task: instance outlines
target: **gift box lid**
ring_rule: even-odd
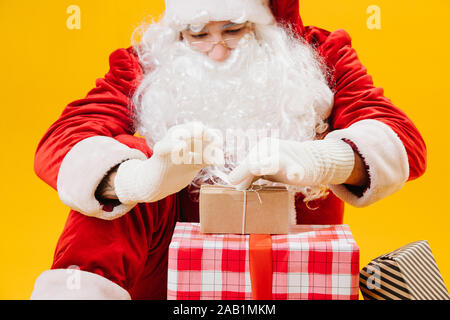
[[[348,225],[291,225],[289,229],[289,234],[283,235],[272,235],[272,241],[274,245],[274,250],[281,248],[306,248],[323,249],[351,251],[359,251],[359,250]],[[205,234],[201,232],[200,223],[185,223],[177,222],[169,248],[179,248],[183,247],[194,248],[203,248],[206,242],[207,246],[211,242],[229,242],[229,246],[233,248],[244,248],[248,249],[248,240],[251,235],[245,234]],[[245,247],[241,247],[245,243],[247,243]],[[301,244],[308,244],[307,246]]]

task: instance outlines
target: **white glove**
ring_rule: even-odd
[[[114,179],[115,192],[119,200],[124,204],[130,204],[148,202],[155,202],[179,191],[186,187],[195,177],[202,168],[214,162],[206,157],[205,149],[211,147],[210,142],[214,141],[214,134],[211,130],[207,130],[201,123],[194,122],[186,124],[175,126],[171,128],[163,139],[155,144],[152,157],[146,160],[141,160],[135,159],[126,161],[120,164]]]
[[[351,174],[355,164],[354,152],[352,148],[342,140],[330,139],[302,142],[272,139],[267,138],[258,143],[249,153],[242,163],[235,168],[229,175],[229,181],[239,189],[244,190],[248,188],[254,181],[260,178],[289,185],[302,186],[311,186],[343,184]]]

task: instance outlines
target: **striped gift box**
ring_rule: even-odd
[[[394,251],[381,256],[373,260],[365,267],[360,271],[360,286],[361,292],[365,300],[449,300],[450,297],[447,290],[427,241],[417,241],[402,247]]]
[[[334,225],[332,226],[294,226],[289,235],[277,235],[267,236],[271,242],[271,252],[268,258],[272,267],[268,275],[272,283],[268,299],[279,300],[306,300],[310,299],[321,300],[328,299],[338,300],[359,299],[359,250],[347,225]],[[248,300],[257,299],[253,285],[256,271],[252,266],[251,240],[255,235],[223,234],[201,234],[199,224],[191,223],[177,223],[169,250],[168,277],[168,300]],[[258,270],[264,263],[255,265]]]

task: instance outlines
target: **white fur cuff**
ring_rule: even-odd
[[[113,220],[123,215],[132,209],[133,205],[123,205],[116,206],[112,212],[107,212],[102,209],[102,206],[95,197],[95,193],[98,186],[110,169],[124,161],[130,159],[148,159],[140,150],[130,148],[110,137],[102,136],[95,136],[83,140],[77,143],[67,154],[63,160],[58,174],[57,185],[58,194],[63,203],[67,205],[74,210],[84,214],[106,220]]]
[[[36,280],[34,289],[31,296],[30,300],[131,300],[129,293],[124,289],[115,283],[99,275],[93,273],[82,271],[78,269],[56,269],[43,272]]]
[[[198,25],[207,23],[211,21],[231,21],[237,23],[242,23],[248,21],[260,24],[273,24],[275,20],[268,5],[268,0],[204,0],[165,0],[166,6],[165,16],[163,20],[167,23],[173,23],[179,26],[185,26],[189,24]]]
[[[376,120],[362,120],[345,129],[333,131],[327,135],[326,139],[347,139],[353,142],[356,146],[364,161],[368,168],[370,179],[370,186],[360,198],[351,192],[343,185],[336,185],[330,186],[331,190],[340,198],[351,205],[358,207],[363,207],[371,204],[400,190],[409,177],[409,165],[406,150],[402,142],[395,132],[388,125]]]

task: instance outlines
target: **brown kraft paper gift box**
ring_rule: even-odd
[[[200,191],[200,201],[199,205],[201,232],[206,233],[239,234],[288,234],[291,218],[295,213],[294,195],[284,187],[274,186],[255,186],[253,190],[240,191],[230,186],[204,185]]]

